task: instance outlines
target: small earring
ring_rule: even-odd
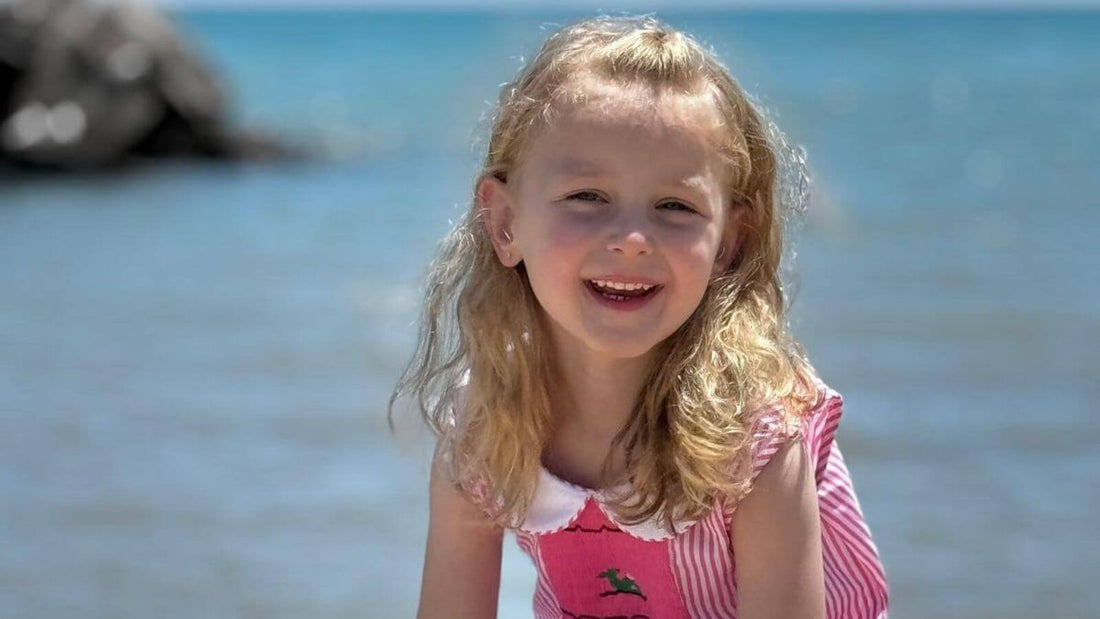
[[[512,236],[508,230],[504,230],[502,233],[504,237],[508,242],[512,242],[513,240]]]

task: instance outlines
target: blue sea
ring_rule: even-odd
[[[260,129],[319,153],[309,161],[236,165],[176,162],[105,175],[0,176],[0,616],[26,619],[62,617],[411,617],[415,612],[426,533],[428,440],[414,417],[404,416],[394,436],[385,424],[384,401],[412,349],[422,277],[438,239],[467,205],[491,100],[551,29],[581,14],[213,11],[176,13],[180,28],[224,81],[236,125]],[[844,395],[847,408],[838,436],[892,586],[892,616],[900,618],[1088,617],[1100,607],[1100,486],[1100,145],[1100,12],[657,13],[713,46],[742,84],[809,155],[814,199],[797,243],[794,329],[825,381]],[[500,617],[530,617],[533,569],[507,539]]]

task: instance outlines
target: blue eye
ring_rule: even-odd
[[[690,213],[698,212],[690,207],[681,202],[675,201],[671,201],[660,204],[661,207],[672,205],[683,208],[676,208],[672,209],[672,210]]]
[[[581,198],[578,196],[588,196],[593,197],[598,200],[602,199],[597,193],[590,191],[584,191],[574,194],[570,195],[568,199],[572,200],[589,201],[589,199]]]

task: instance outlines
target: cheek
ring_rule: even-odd
[[[544,230],[544,240],[549,244],[563,248],[577,246],[589,242],[593,235],[594,227],[592,223],[586,221],[582,218],[561,216],[563,217],[549,218],[543,222]]]
[[[708,232],[693,231],[695,232],[666,236],[665,250],[676,256],[675,262],[678,266],[681,274],[689,279],[708,278],[712,267],[716,243],[714,239],[715,235]]]
[[[528,243],[525,250],[529,276],[537,294],[540,290],[549,292],[551,288],[559,287],[578,277],[577,272],[589,246],[589,234],[584,228],[559,219],[548,218],[533,224],[537,227],[535,233],[528,236]]]
[[[542,263],[541,268],[552,270],[562,270],[576,265],[571,263],[582,258],[591,246],[594,237],[591,226],[564,218],[548,218],[535,224],[539,227],[535,233],[529,236],[532,253]]]

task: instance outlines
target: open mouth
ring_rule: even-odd
[[[641,306],[660,291],[664,287],[659,284],[625,284],[617,282],[610,282],[599,280],[585,280],[585,285],[594,296],[606,304],[622,309],[630,309]]]

